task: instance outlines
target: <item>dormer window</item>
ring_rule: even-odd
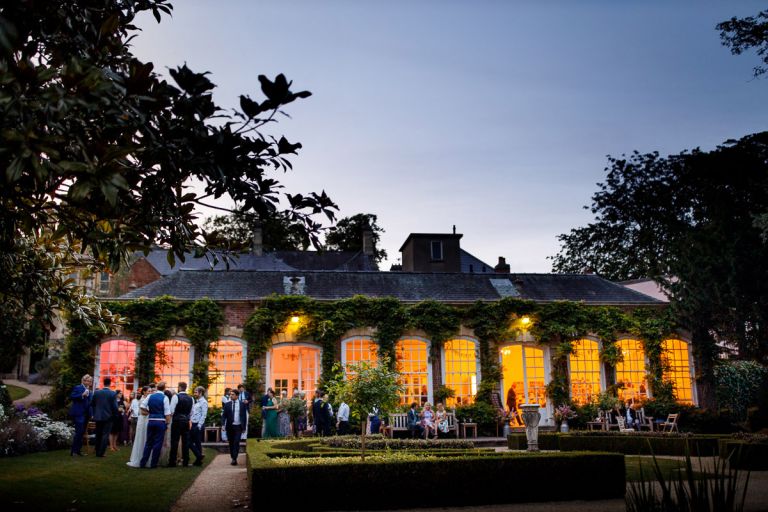
[[[431,253],[431,261],[441,261],[444,259],[443,254],[443,241],[430,241]]]

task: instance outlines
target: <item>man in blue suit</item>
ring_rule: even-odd
[[[91,401],[92,416],[96,424],[95,435],[96,457],[104,457],[109,438],[113,418],[117,413],[117,405],[115,396],[115,392],[110,389],[111,380],[108,376],[103,379],[104,387],[94,392]]]
[[[247,424],[247,407],[239,398],[239,394],[237,388],[230,390],[230,401],[225,404],[222,414],[222,418],[226,421],[226,427],[231,459],[231,465],[237,465],[237,458],[239,453],[241,433]]]
[[[85,374],[81,380],[81,384],[74,386],[70,394],[70,399],[73,401],[70,409],[70,415],[74,423],[75,431],[71,448],[71,456],[84,456],[81,452],[83,439],[88,421],[88,415],[91,397],[91,392],[90,388],[93,382],[92,376]]]

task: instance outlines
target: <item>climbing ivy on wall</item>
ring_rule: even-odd
[[[547,393],[555,403],[567,403],[569,392],[567,357],[573,350],[573,341],[588,335],[598,336],[603,343],[602,360],[615,366],[622,358],[615,341],[621,336],[631,336],[643,341],[649,362],[649,377],[651,389],[656,396],[669,387],[663,381],[662,340],[675,334],[675,326],[667,311],[654,308],[628,310],[616,307],[591,306],[575,302],[540,303],[512,298],[463,306],[448,305],[435,301],[406,304],[392,298],[370,298],[361,296],[335,301],[319,301],[303,296],[273,296],[262,301],[245,323],[242,335],[248,343],[247,363],[251,366],[269,350],[276,335],[285,331],[293,316],[300,316],[295,338],[316,342],[322,346],[322,381],[330,377],[333,365],[338,360],[337,345],[342,336],[351,329],[371,328],[380,353],[395,364],[394,345],[407,330],[421,330],[432,343],[432,357],[437,357],[444,342],[458,335],[462,325],[472,330],[477,340],[482,377],[477,399],[490,400],[490,392],[497,389],[502,375],[498,355],[499,345],[528,333],[536,343],[545,342],[551,346],[552,374]],[[141,382],[152,380],[156,343],[169,338],[175,328],[182,327],[199,357],[193,368],[195,384],[207,385],[207,367],[202,359],[212,341],[217,340],[224,317],[220,306],[209,298],[185,304],[164,296],[160,299],[108,303],[104,305],[126,318],[125,332],[141,346],[136,371]],[[71,380],[93,370],[93,349],[105,334],[73,322],[64,359],[73,367]],[[531,321],[526,324],[522,320],[525,316]]]

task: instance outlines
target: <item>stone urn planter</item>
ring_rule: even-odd
[[[522,409],[522,418],[526,429],[527,445],[528,443],[527,451],[539,451],[538,442],[538,429],[541,416],[539,411],[540,405],[538,404],[523,404],[519,407]]]
[[[561,424],[560,427],[560,432],[565,433],[569,432],[569,426],[568,421],[567,419],[563,419]]]

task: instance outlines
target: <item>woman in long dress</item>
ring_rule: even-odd
[[[136,430],[133,442],[131,457],[127,465],[131,467],[140,468],[140,461],[142,457],[146,440],[147,427],[149,416],[140,413],[137,421]],[[141,399],[139,403],[140,411],[143,409],[147,410],[147,401],[149,397],[149,386],[143,386],[141,392]]]
[[[268,392],[268,398],[266,404],[263,408],[265,415],[264,420],[265,424],[264,439],[279,437],[278,417],[276,400],[273,393],[270,389]]]
[[[278,428],[280,437],[290,437],[291,433],[291,423],[290,416],[287,409],[289,400],[287,394],[287,390],[283,390],[281,393],[278,412]]]

